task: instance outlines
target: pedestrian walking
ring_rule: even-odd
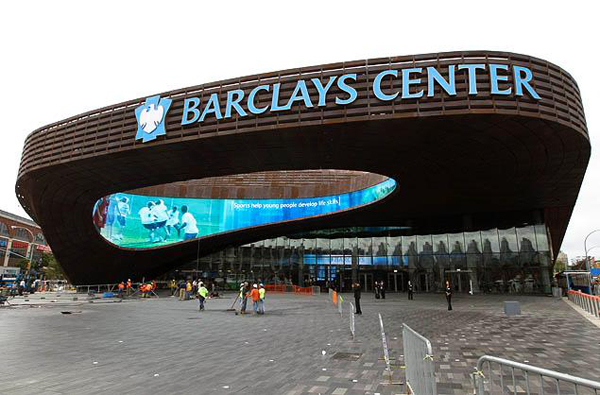
[[[452,310],[451,300],[452,296],[452,289],[450,285],[449,281],[446,281],[445,293],[448,305],[448,309],[449,311]]]
[[[380,290],[378,281],[375,281],[374,285],[374,289],[375,299],[380,299]]]
[[[266,291],[263,284],[261,283],[259,286],[259,297],[260,295],[259,304],[259,314],[260,314],[264,315],[265,311],[265,301]]]
[[[353,290],[355,302],[355,314],[362,314],[361,308],[360,305],[361,291],[361,287],[359,283],[355,282],[353,285]]]
[[[253,284],[253,287],[250,293],[253,303],[253,308],[254,314],[258,314],[258,308],[260,297],[260,295],[257,284]]]
[[[413,300],[413,298],[414,288],[412,283],[409,279],[408,284],[408,300]]]
[[[380,294],[382,299],[385,299],[385,286],[383,281],[380,281],[379,286],[380,284]]]
[[[204,304],[206,299],[208,295],[208,290],[201,281],[198,284],[198,293],[199,311],[203,311],[205,309]]]

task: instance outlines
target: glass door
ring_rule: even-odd
[[[373,277],[372,273],[360,273],[359,280],[361,287],[362,291],[364,292],[368,292],[373,290]]]

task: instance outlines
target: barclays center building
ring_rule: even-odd
[[[42,127],[26,137],[16,188],[17,197],[30,216],[41,226],[51,248],[71,281],[76,284],[95,284],[164,276],[173,272],[200,272],[203,278],[218,280],[260,279],[268,284],[329,285],[346,291],[354,280],[370,291],[374,281],[383,281],[388,291],[404,291],[409,280],[422,292],[439,292],[447,279],[458,292],[550,293],[554,263],[571,215],[590,156],[590,144],[579,88],[569,72],[540,58],[506,52],[468,51],[405,56],[342,62],[247,76],[170,91],[105,107]]]

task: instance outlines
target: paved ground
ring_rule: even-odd
[[[29,300],[38,307],[0,308],[0,394],[71,394],[144,393],[196,394],[221,393],[272,394],[397,394],[406,392],[403,385],[382,385],[386,381],[377,312],[382,314],[396,366],[403,366],[401,327],[403,321],[432,340],[437,368],[439,394],[466,394],[472,392],[469,377],[478,357],[486,353],[594,379],[600,377],[600,330],[564,302],[548,297],[509,297],[520,302],[524,314],[517,317],[504,317],[501,296],[460,296],[456,298],[453,311],[447,312],[443,295],[419,295],[410,303],[404,295],[388,295],[386,300],[376,300],[367,294],[362,300],[364,315],[356,317],[357,341],[350,340],[347,305],[342,319],[325,296],[269,295],[266,316],[238,316],[226,310],[233,300],[229,298],[208,301],[206,312],[198,313],[195,301],[180,302],[173,298],[89,304],[49,295],[42,301],[39,294]],[[337,352],[350,352],[363,354],[357,361],[336,360],[331,357]],[[394,369],[394,380],[403,380],[403,369]],[[74,314],[60,314],[68,310]]]

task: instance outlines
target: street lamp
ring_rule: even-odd
[[[588,249],[587,252],[589,255],[590,253],[593,249],[598,248],[600,247],[600,244],[593,246]],[[590,269],[591,271],[591,266]],[[591,259],[591,256],[590,257]]]
[[[12,225],[11,228],[14,229],[23,229],[30,233],[30,234],[32,237],[31,243],[33,244],[34,240],[35,242],[35,237],[32,231],[29,229],[25,227]]]
[[[32,231],[29,229],[25,227],[19,226],[11,225],[11,229],[22,229],[26,230],[30,234],[32,238],[30,242],[30,243],[32,246],[30,256],[29,258],[25,258],[30,260],[32,260],[31,259],[33,255],[33,245],[35,241],[35,237]]]
[[[586,269],[588,272],[589,274],[590,270],[590,266],[588,257],[587,240],[591,235],[597,232],[600,232],[600,229],[597,229],[592,231],[585,237],[584,241],[585,259]],[[590,285],[591,283],[591,275],[590,277]]]

